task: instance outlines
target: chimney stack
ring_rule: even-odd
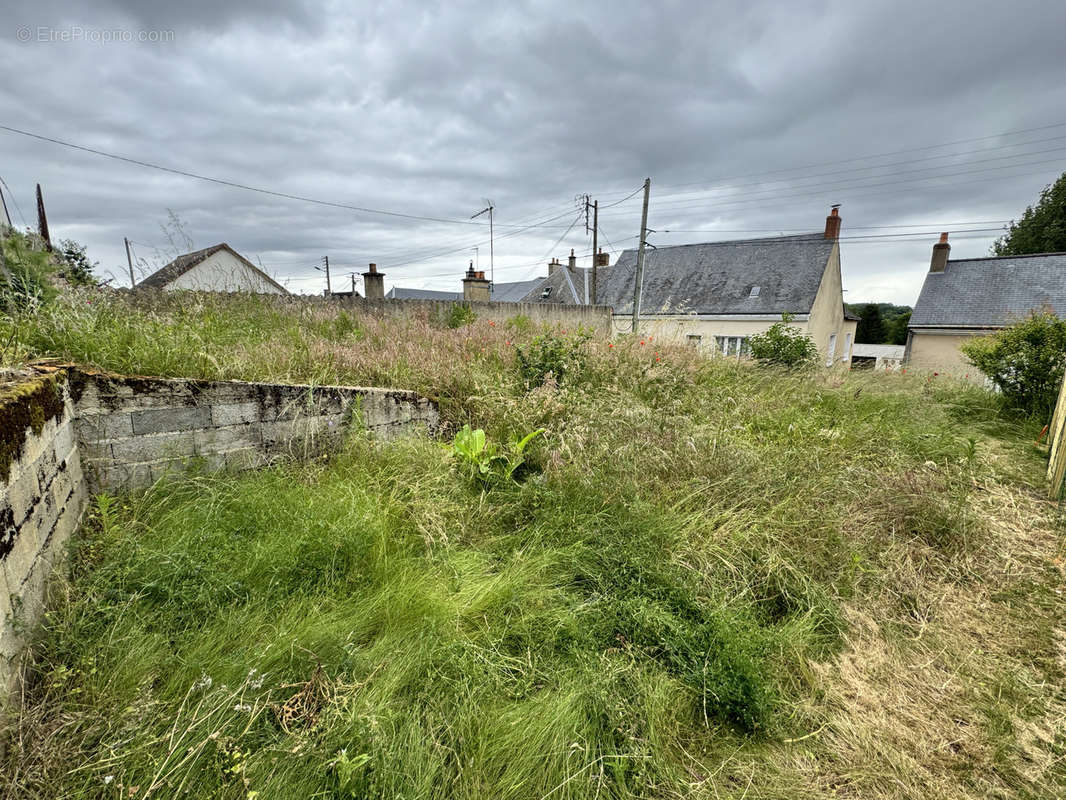
[[[383,284],[384,273],[379,273],[375,263],[370,263],[368,271],[362,274],[364,281],[364,297],[367,299],[384,299],[384,282]]]
[[[594,264],[598,267],[605,267],[609,266],[609,254],[603,252],[601,247],[599,251],[594,257]]]
[[[939,243],[934,244],[932,254],[930,265],[930,272],[944,272],[946,267],[950,252],[950,245],[948,242],[949,233],[943,231],[940,235]]]
[[[576,270],[577,263],[577,259],[574,252],[574,249],[572,249],[568,260],[568,267],[571,272]]]
[[[473,264],[471,260],[469,268],[463,280],[463,300],[468,301],[489,302],[491,299],[491,285],[489,280],[485,279],[483,271],[474,271]]]
[[[826,219],[824,238],[834,240],[839,239],[841,224],[841,219],[838,211],[839,205],[833,205],[830,214]]]
[[[557,258],[553,257],[548,265],[548,273],[549,277],[554,274],[561,265]]]

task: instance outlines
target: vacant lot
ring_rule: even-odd
[[[414,440],[384,446],[357,435],[329,462],[284,466],[242,476],[196,475],[132,496],[98,498],[34,651],[21,708],[6,722],[7,758],[0,777],[11,797],[382,798],[838,797],[1054,798],[1066,792],[1063,536],[1057,509],[1042,499],[1043,458],[1031,444],[1040,425],[1004,418],[989,394],[912,375],[789,376],[636,339],[607,342],[482,318],[453,329],[446,320],[383,321],[250,299],[163,300],[135,311],[101,293],[58,300],[5,339],[8,360],[51,355],[126,372],[400,386],[438,397],[452,434],[465,423],[484,430],[516,467],[513,440],[543,427],[511,479],[495,464],[485,478],[445,442]]]

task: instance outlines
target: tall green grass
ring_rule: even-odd
[[[1040,471],[1040,459],[980,390],[904,376],[801,375],[763,370],[648,341],[590,339],[573,350],[563,379],[531,388],[513,351],[541,333],[482,318],[455,330],[432,319],[380,320],[281,306],[259,299],[174,301],[116,318],[117,300],[105,299],[106,309],[40,319],[19,337],[24,353],[61,356],[127,372],[406,385],[441,398],[450,423],[469,422],[500,442],[539,428],[521,482],[475,483],[442,443],[416,439],[385,446],[357,435],[329,463],[281,466],[241,476],[201,475],[159,484],[141,495],[99,498],[73,553],[74,575],[58,589],[41,632],[0,778],[17,797],[627,798],[832,796],[841,784],[809,776],[840,768],[876,796],[894,796],[901,786],[885,763],[849,763],[843,730],[866,720],[839,719],[841,700],[826,676],[853,646],[851,623],[858,609],[879,619],[902,653],[915,642],[954,635],[957,623],[927,620],[931,594],[967,591],[995,574],[998,588],[1024,597],[1033,635],[994,659],[970,652],[959,680],[978,691],[1005,663],[1054,686],[1051,591],[998,566],[1006,549],[1001,528],[975,510],[975,497],[1006,481],[1022,492]],[[999,761],[967,754],[968,784],[948,769],[959,795],[990,785],[1020,760],[1000,709],[990,738]],[[1033,715],[1049,701],[1034,688],[1023,699]],[[989,719],[977,702],[957,716]],[[1001,612],[975,608],[969,625]]]

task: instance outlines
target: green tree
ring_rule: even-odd
[[[888,326],[888,343],[895,345],[906,345],[909,322],[912,313],[909,309],[896,316]]]
[[[1020,220],[1011,222],[1004,235],[992,245],[992,254],[1000,256],[1066,251],[1066,172],[1055,183],[1045,186],[1036,205],[1027,207]]]
[[[1061,378],[1066,367],[1066,322],[1049,311],[1035,313],[1018,323],[988,336],[975,338],[963,344],[960,349],[970,362],[991,379],[1001,391],[1004,398],[1010,405],[1034,414],[1047,416],[1054,407]]]
[[[791,368],[801,368],[813,365],[818,353],[816,345],[810,337],[790,325],[792,314],[782,314],[782,320],[773,324],[765,333],[751,336],[749,340],[751,356],[761,363]]]
[[[857,326],[855,342],[863,344],[880,344],[886,342],[886,333],[879,305],[871,303],[864,305],[859,313],[861,318]]]

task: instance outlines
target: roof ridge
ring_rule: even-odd
[[[807,239],[826,240],[822,231],[813,231],[808,233],[798,234],[789,234],[774,236],[743,239],[718,240],[703,242],[693,242],[670,245],[657,246],[653,250],[658,251],[688,247],[699,247],[747,243],[769,243]],[[627,248],[622,252],[633,252],[638,248]]]
[[[953,259],[949,259],[947,263],[959,263],[969,261],[988,261],[1012,259],[1061,256],[1066,256],[1066,251],[1056,251],[1052,252],[1012,255],[975,257],[971,258]]]

